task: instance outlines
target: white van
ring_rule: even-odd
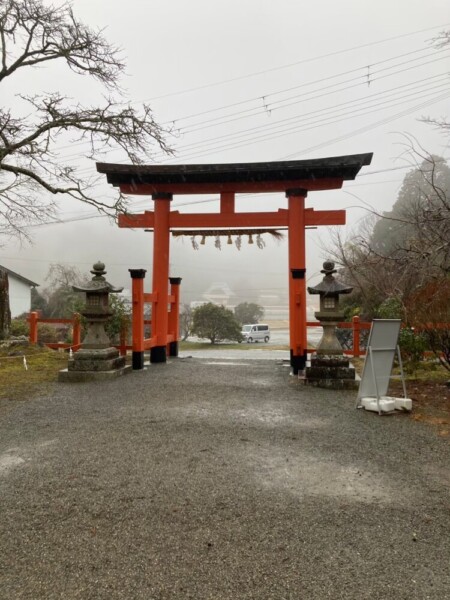
[[[247,343],[256,342],[262,341],[266,343],[270,341],[270,330],[268,325],[264,324],[244,324],[241,333],[243,338]]]

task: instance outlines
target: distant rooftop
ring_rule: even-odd
[[[8,275],[11,275],[17,279],[27,284],[31,287],[38,287],[39,285],[38,283],[34,282],[23,276],[5,267],[0,265],[0,270],[4,271],[8,273]]]

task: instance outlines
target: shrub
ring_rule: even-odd
[[[10,331],[10,335],[14,337],[23,336],[27,336],[28,338],[29,332],[29,325],[26,319],[18,318],[11,321]]]
[[[420,362],[424,360],[424,353],[427,348],[427,344],[426,339],[422,333],[415,333],[414,329],[408,328],[403,328],[400,332],[398,341],[402,356],[405,363],[405,370],[410,373],[416,372]]]
[[[38,341],[42,343],[54,343],[58,342],[58,333],[54,327],[50,324],[44,323],[38,323]]]

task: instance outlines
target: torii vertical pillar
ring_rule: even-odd
[[[152,306],[152,337],[156,337],[156,344],[150,350],[150,361],[153,363],[166,362],[167,356],[168,314],[169,290],[168,291],[169,271],[170,231],[170,204],[172,197],[172,193],[159,193],[152,196],[155,205],[154,210],[154,234],[153,257],[153,291],[154,298]]]
[[[306,299],[306,260],[305,237],[305,199],[307,195],[307,189],[291,189],[286,191],[288,202],[289,217],[288,232],[289,274],[289,308],[290,330],[290,362],[294,376],[305,369],[307,356]]]

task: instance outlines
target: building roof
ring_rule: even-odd
[[[223,296],[230,297],[236,295],[231,289],[227,282],[213,282],[205,292],[203,292],[202,296]]]
[[[6,273],[27,284],[31,287],[38,287],[39,285],[38,283],[34,282],[23,276],[5,267],[0,265],[0,270],[5,271]]]
[[[313,287],[308,287],[307,289],[309,294],[320,294],[324,295],[341,294],[347,294],[352,293],[353,287],[348,286],[339,282],[335,278],[328,276],[323,279],[319,284]]]
[[[369,165],[372,159],[372,153],[304,160],[248,163],[201,164],[175,165],[138,165],[103,163],[96,163],[97,171],[107,175],[107,181],[114,186],[130,185],[136,187],[145,186],[150,188],[150,193],[166,192],[170,190],[170,186],[176,186],[175,190],[180,194],[182,189],[194,186],[207,186],[208,191],[216,187],[219,191],[224,184],[238,191],[245,184],[249,183],[264,190],[265,184],[276,182],[280,190],[285,189],[296,188],[303,184],[306,188],[319,180],[353,180],[363,166]]]

